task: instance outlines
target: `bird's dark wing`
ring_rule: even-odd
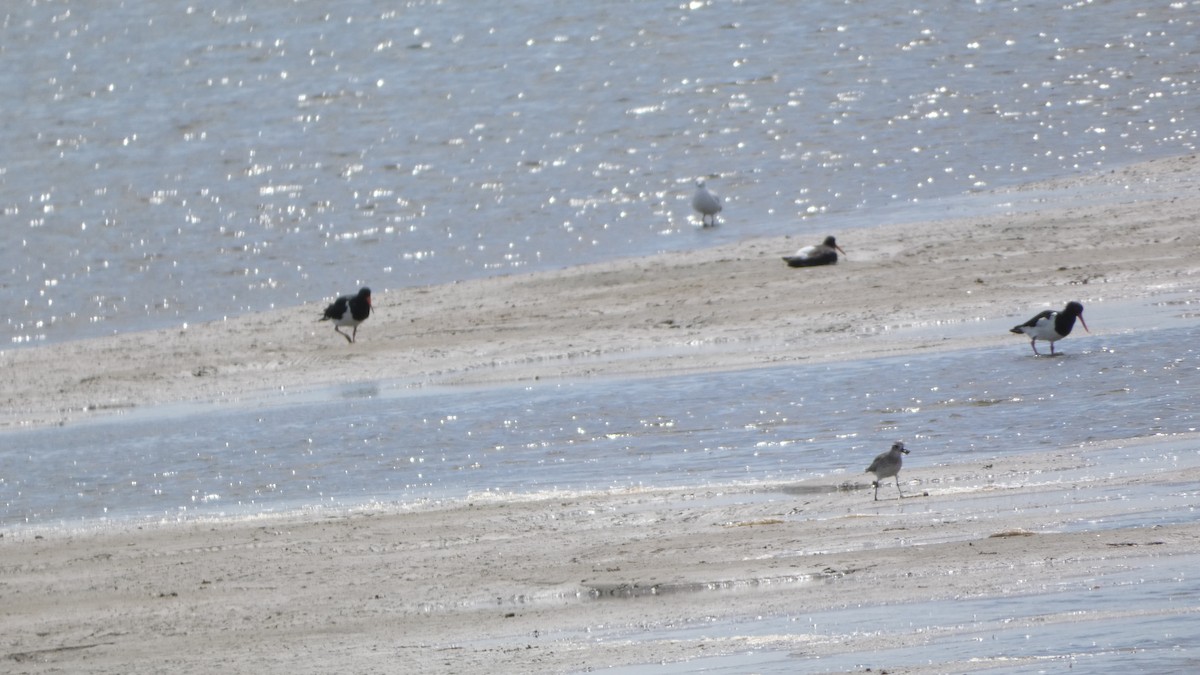
[[[342,296],[328,306],[325,310],[323,315],[322,320],[338,320],[342,318],[346,312],[349,301],[348,297]]]
[[[1036,326],[1039,321],[1043,319],[1051,319],[1057,315],[1057,311],[1051,310],[1046,310],[1036,315],[1026,322],[1012,328],[1010,332],[1018,333],[1022,332],[1020,328],[1032,327]]]

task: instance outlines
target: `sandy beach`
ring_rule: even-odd
[[[778,485],[752,489],[627,491],[545,501],[472,503],[416,509],[133,528],[3,539],[3,658],[7,672],[334,672],[555,673],[599,670],[612,665],[671,662],[768,649],[811,657],[863,652],[862,661],[892,672],[968,672],[1021,662],[985,651],[969,662],[935,662],[924,668],[898,668],[870,657],[872,650],[920,646],[932,638],[923,629],[883,634],[864,624],[854,633],[807,631],[753,635],[736,632],[737,622],[772,615],[797,616],[829,609],[1043,593],[1071,584],[1100,590],[1108,573],[1154,568],[1173,558],[1193,566],[1200,554],[1200,523],[1061,532],[1065,521],[1079,517],[1104,521],[1138,505],[1103,497],[1105,489],[1195,486],[1200,469],[1157,466],[1113,478],[1110,469],[1122,456],[1115,445],[905,471],[908,499],[887,490],[873,503],[867,483]],[[1105,612],[1048,612],[980,625],[968,622],[938,637],[1025,627],[1044,632],[1059,624],[1111,619]],[[691,639],[664,639],[657,631],[709,625],[712,633]],[[1170,615],[1193,623],[1200,608],[1193,600]],[[1065,515],[1064,491],[1073,492],[1071,515]]]
[[[0,366],[7,375],[1,395],[0,428],[51,425],[143,406],[175,402],[235,401],[269,389],[296,391],[328,384],[384,380],[407,381],[413,386],[516,382],[541,378],[678,373],[1008,344],[1020,350],[1021,340],[1006,329],[1043,309],[1059,309],[1069,300],[1080,300],[1096,331],[1105,331],[1105,304],[1193,289],[1200,266],[1196,228],[1200,159],[1190,156],[1138,165],[1121,171],[1013,191],[1040,194],[1046,208],[953,220],[908,223],[835,233],[849,256],[835,267],[789,269],[780,258],[811,242],[789,238],[753,239],[731,246],[577,267],[552,272],[374,293],[375,314],[358,329],[359,341],[352,346],[319,319],[325,302],[184,327],[0,352]],[[986,333],[972,328],[983,321],[1009,319]]]
[[[559,673],[775,649],[812,656],[920,644],[922,634],[729,636],[686,639],[638,638],[666,627],[845,607],[1024,593],[1150,562],[1200,556],[1200,524],[1065,531],[1059,505],[1072,487],[1072,506],[1102,519],[1120,514],[1129,505],[1085,496],[1087,491],[1131,485],[1159,488],[1196,484],[1196,466],[1153,465],[1113,472],[1130,447],[1151,447],[1161,440],[1143,440],[904,471],[905,501],[886,491],[872,503],[867,477],[847,484],[798,484],[707,491],[671,490],[623,491],[540,501],[481,501],[340,514],[315,513],[157,526],[107,526],[96,531],[2,532],[0,658],[7,672],[500,672]],[[375,313],[350,346],[319,318],[322,302],[205,324],[1,352],[0,430],[62,424],[165,403],[235,401],[265,392],[386,378],[416,387],[722,370],[1000,345],[1028,351],[1028,341],[1006,331],[1035,312],[1080,300],[1093,333],[1131,329],[1114,309],[1127,302],[1190,292],[1200,271],[1200,158],[1189,156],[1012,192],[1015,197],[1040,194],[1045,207],[835,232],[849,258],[830,268],[790,269],[779,258],[812,241],[756,239],[725,247],[441,286],[375,292]],[[983,658],[887,672],[970,671],[997,665]],[[1026,620],[1053,624],[1087,618],[1055,615]]]

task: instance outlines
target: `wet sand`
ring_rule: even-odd
[[[1163,512],[1142,518],[1166,525],[1087,527],[1147,507],[1165,509],[1150,493],[1187,492],[1200,477],[1195,437],[1169,441],[1192,448],[1178,455],[1162,451],[1165,440],[1091,447],[945,466],[923,467],[914,455],[901,475],[908,497],[901,500],[889,484],[875,503],[866,479],[707,490],[625,491],[533,501],[493,501],[345,514],[262,517],[248,521],[110,528],[102,531],[5,536],[1,658],[12,672],[577,672],[614,665],[668,662],[763,650],[787,650],[798,658],[862,652],[862,661],[893,672],[962,672],[1015,663],[982,647],[973,663],[937,662],[921,670],[874,662],[871,651],[924,645],[928,631],[821,633],[800,623],[789,633],[750,635],[738,623],[773,615],[800,616],[829,609],[1046,593],[1069,582],[1106,586],[1105,575],[1140,568],[1149,576],[1167,557],[1200,555],[1200,522]],[[1087,623],[1101,612],[1079,612],[996,618],[1045,631],[1057,623]],[[707,627],[704,637],[676,640],[660,633],[689,626]],[[940,627],[940,639],[970,634],[977,626],[952,622]],[[1174,612],[1183,621],[1200,611],[1194,600]],[[1129,617],[1138,616],[1137,587],[1130,587]]]
[[[678,373],[1008,344],[1016,351],[1029,344],[1006,330],[1041,310],[1080,300],[1093,330],[1133,327],[1104,316],[1106,304],[1193,289],[1200,269],[1195,213],[1199,212],[1200,159],[1192,156],[1138,165],[1127,170],[1013,192],[1014,202],[1037,193],[1044,209],[942,221],[900,224],[834,234],[850,255],[836,266],[790,269],[780,258],[811,241],[786,238],[758,239],[697,252],[624,260],[549,272],[387,292],[375,289],[375,314],[358,329],[359,341],[351,346],[320,318],[325,301],[212,323],[0,352],[0,368],[6,375],[0,394],[0,428],[47,425],[169,402],[235,401],[267,389],[295,391],[322,385],[388,379],[423,385],[516,382],[538,378]],[[999,329],[981,334],[974,325],[1002,318]]]
[[[1064,527],[1063,504],[1109,521],[1128,511],[1128,501],[1089,497],[1097,488],[1174,493],[1200,478],[1193,462],[1121,462],[1121,448],[1108,445],[932,468],[910,457],[901,478],[912,499],[871,501],[868,480],[707,490],[624,491],[532,501],[494,500],[342,514],[307,513],[242,521],[107,527],[87,532],[8,530],[1,539],[0,660],[13,672],[567,672],[777,648],[813,655],[880,648],[842,635],[799,634],[765,639],[732,634],[703,640],[656,640],[665,627],[843,607],[1038,591],[1038,586],[1200,552],[1200,526],[1183,520],[1152,528],[1139,523],[1079,531]],[[266,390],[393,378],[419,386],[732,369],[802,361],[850,359],[1001,344],[1028,351],[1021,337],[971,329],[980,323],[1023,320],[1037,311],[1079,299],[1093,331],[1136,329],[1105,309],[1126,300],[1190,292],[1199,271],[1200,160],[1189,156],[1034,189],[1045,192],[1045,209],[835,233],[850,258],[831,268],[791,269],[779,259],[809,241],[756,239],[727,247],[429,288],[376,293],[376,310],[351,346],[318,319],[321,303],[210,324],[3,352],[2,428],[58,424],[166,402],[238,400]],[[936,663],[928,671],[986,669],[984,662]],[[1163,438],[1131,442],[1153,457]],[[898,634],[881,640],[917,644],[922,635]]]

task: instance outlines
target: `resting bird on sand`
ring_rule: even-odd
[[[1083,318],[1083,307],[1081,303],[1071,300],[1062,311],[1045,310],[1022,324],[1014,327],[1009,331],[1015,334],[1023,334],[1031,338],[1031,346],[1035,355],[1041,355],[1036,348],[1036,341],[1040,339],[1049,342],[1051,347],[1051,356],[1057,355],[1054,349],[1054,343],[1070,334],[1077,318],[1083,326],[1086,331],[1090,332]]]
[[[827,236],[821,244],[806,246],[800,249],[792,256],[784,256],[783,260],[791,267],[802,267],[835,264],[838,260],[838,252],[845,253],[836,242],[834,236]]]
[[[872,483],[875,489],[874,494],[875,501],[878,501],[878,489],[880,480],[890,477],[896,477],[896,485],[902,499],[904,496],[899,486],[898,475],[902,465],[903,455],[910,452],[905,448],[903,442],[897,441],[892,446],[890,450],[877,456],[865,471],[876,474],[876,480]]]
[[[692,199],[692,206],[702,217],[702,225],[707,227],[716,225],[716,214],[722,211],[722,206],[718,197],[707,190],[704,180],[696,180],[696,191]]]
[[[355,343],[357,326],[368,318],[372,310],[371,293],[369,288],[363,286],[355,296],[342,296],[326,307],[321,321],[330,320],[334,321],[334,330],[347,339],[349,343]],[[353,328],[352,335],[347,335],[338,328],[343,326],[349,326]]]

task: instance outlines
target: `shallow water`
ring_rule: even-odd
[[[328,6],[286,1],[77,3],[19,0],[7,4],[0,23],[0,88],[8,113],[0,130],[0,222],[7,239],[0,251],[0,343],[13,346],[201,321],[333,297],[367,283],[377,291],[671,250],[688,250],[760,235],[796,234],[802,244],[835,231],[852,256],[855,239],[843,229],[988,207],[959,197],[1000,187],[1195,151],[1200,39],[1194,2],[940,3],[853,2],[679,2],[639,6],[634,21],[627,2],[514,0],[503,3],[347,1]],[[700,230],[687,204],[698,175],[727,200],[722,227]]]
[[[823,673],[876,671],[951,662],[975,663],[983,673],[1061,672],[1077,668],[1082,672],[1115,672],[1131,667],[1141,672],[1192,672],[1200,662],[1194,646],[1200,637],[1200,577],[1195,574],[1198,556],[1162,556],[1147,569],[1108,571],[1042,587],[1030,594],[1004,597],[960,598],[949,601],[853,606],[848,608],[739,622],[704,622],[674,630],[655,631],[645,639],[678,640],[714,639],[738,636],[795,642],[794,650],[764,650],[719,657],[605,670],[613,675],[689,673]],[[819,657],[811,655],[811,644],[847,644],[846,653]],[[920,636],[918,647],[890,647],[894,636]]]
[[[0,161],[0,301],[7,309],[0,333],[5,348],[200,321],[327,298],[367,283],[378,291],[786,234],[802,242],[834,232],[853,256],[853,227],[988,210],[987,190],[1195,151],[1200,42],[1194,3],[1012,3],[698,2],[645,5],[631,22],[627,3],[517,0],[492,7],[468,2],[210,3],[65,3],[18,0],[0,18],[0,87],[7,103]],[[664,378],[563,382],[473,390],[415,388],[388,382],[275,395],[233,406],[186,406],[130,411],[105,421],[4,434],[0,446],[0,528],[85,527],[125,518],[162,520],[443,499],[503,499],[611,488],[799,481],[862,482],[865,463],[897,437],[909,441],[911,467],[1138,436],[1195,431],[1199,360],[1194,316],[1127,333],[1071,336],[1060,359],[1031,359],[1021,339],[1003,349]],[[1045,658],[1051,671],[1068,662],[1092,670],[1195,670],[1195,559],[1163,559],[1156,569],[1047,588],[1036,596],[835,611],[699,629],[716,635],[812,633],[853,638],[867,624],[902,631],[966,625],[925,648],[806,661],[801,653],[757,652],[683,664],[677,672],[854,670],[1001,653]],[[1102,489],[1059,504],[1062,530],[1162,524],[1192,517],[1194,490]],[[1173,453],[1139,451],[1082,471],[1169,470],[1197,462],[1194,448]],[[698,229],[687,202],[698,175],[727,201],[720,228]],[[1077,607],[1081,620],[1028,628],[1019,618]],[[1097,520],[1095,499],[1127,504],[1120,520]],[[1143,615],[1108,620],[1102,612],[1121,603],[1146,609]]]
[[[148,409],[65,427],[6,432],[0,456],[0,526],[83,525],[104,518],[174,519],[317,507],[344,508],[380,502],[410,504],[443,499],[501,499],[617,488],[776,482],[822,477],[832,483],[863,481],[862,468],[894,439],[904,439],[912,450],[910,467],[1055,449],[1106,440],[1190,432],[1200,427],[1194,405],[1200,386],[1199,322],[1170,311],[1156,330],[1072,337],[1062,343],[1066,356],[1034,359],[1019,337],[1006,347],[862,361],[642,379],[564,381],[480,389],[409,388],[403,383],[369,383],[229,404]],[[1110,319],[1093,314],[1093,329]]]
[[[879,672],[895,669],[932,667],[939,672],[1037,673],[1042,672],[1116,672],[1127,667],[1142,672],[1192,672],[1200,661],[1194,647],[1200,635],[1200,579],[1195,572],[1200,556],[1173,553],[1169,535],[1156,541],[1154,528],[1195,522],[1200,492],[1190,479],[1142,486],[1137,478],[1180,472],[1191,476],[1200,465],[1200,450],[1194,438],[1165,438],[1092,448],[1079,468],[1053,471],[1054,499],[1035,494],[988,497],[977,492],[955,504],[954,519],[977,523],[980,536],[989,531],[989,519],[1000,513],[1036,515],[1040,532],[1096,532],[1117,528],[1143,528],[1148,535],[1126,545],[1144,547],[1148,557],[1126,563],[1116,542],[1112,559],[1101,558],[1085,565],[1070,559],[1047,558],[1046,566],[1063,565],[1044,578],[1039,565],[1023,565],[1012,569],[1014,591],[1001,595],[964,593],[956,598],[909,602],[891,602],[884,587],[867,597],[847,594],[842,607],[809,612],[801,604],[793,611],[733,619],[691,617],[661,626],[602,626],[588,635],[594,641],[694,642],[698,653],[723,651],[726,655],[608,669],[614,675],[678,673],[792,673]],[[921,498],[887,505],[911,520],[946,518],[944,509],[929,510]],[[676,592],[714,593],[762,592],[753,579],[740,588],[683,588]],[[762,579],[761,585],[820,583],[824,580],[801,576],[790,579]],[[1087,484],[1089,480],[1114,477],[1125,479],[1106,489]],[[900,543],[915,547],[939,542],[936,535]],[[627,596],[618,602],[659,602],[659,597]],[[797,543],[797,556],[812,552],[810,542]],[[928,581],[932,588],[945,571],[935,571]],[[788,517],[813,518],[822,514],[800,513]],[[1036,488],[1036,475],[1022,483]]]

